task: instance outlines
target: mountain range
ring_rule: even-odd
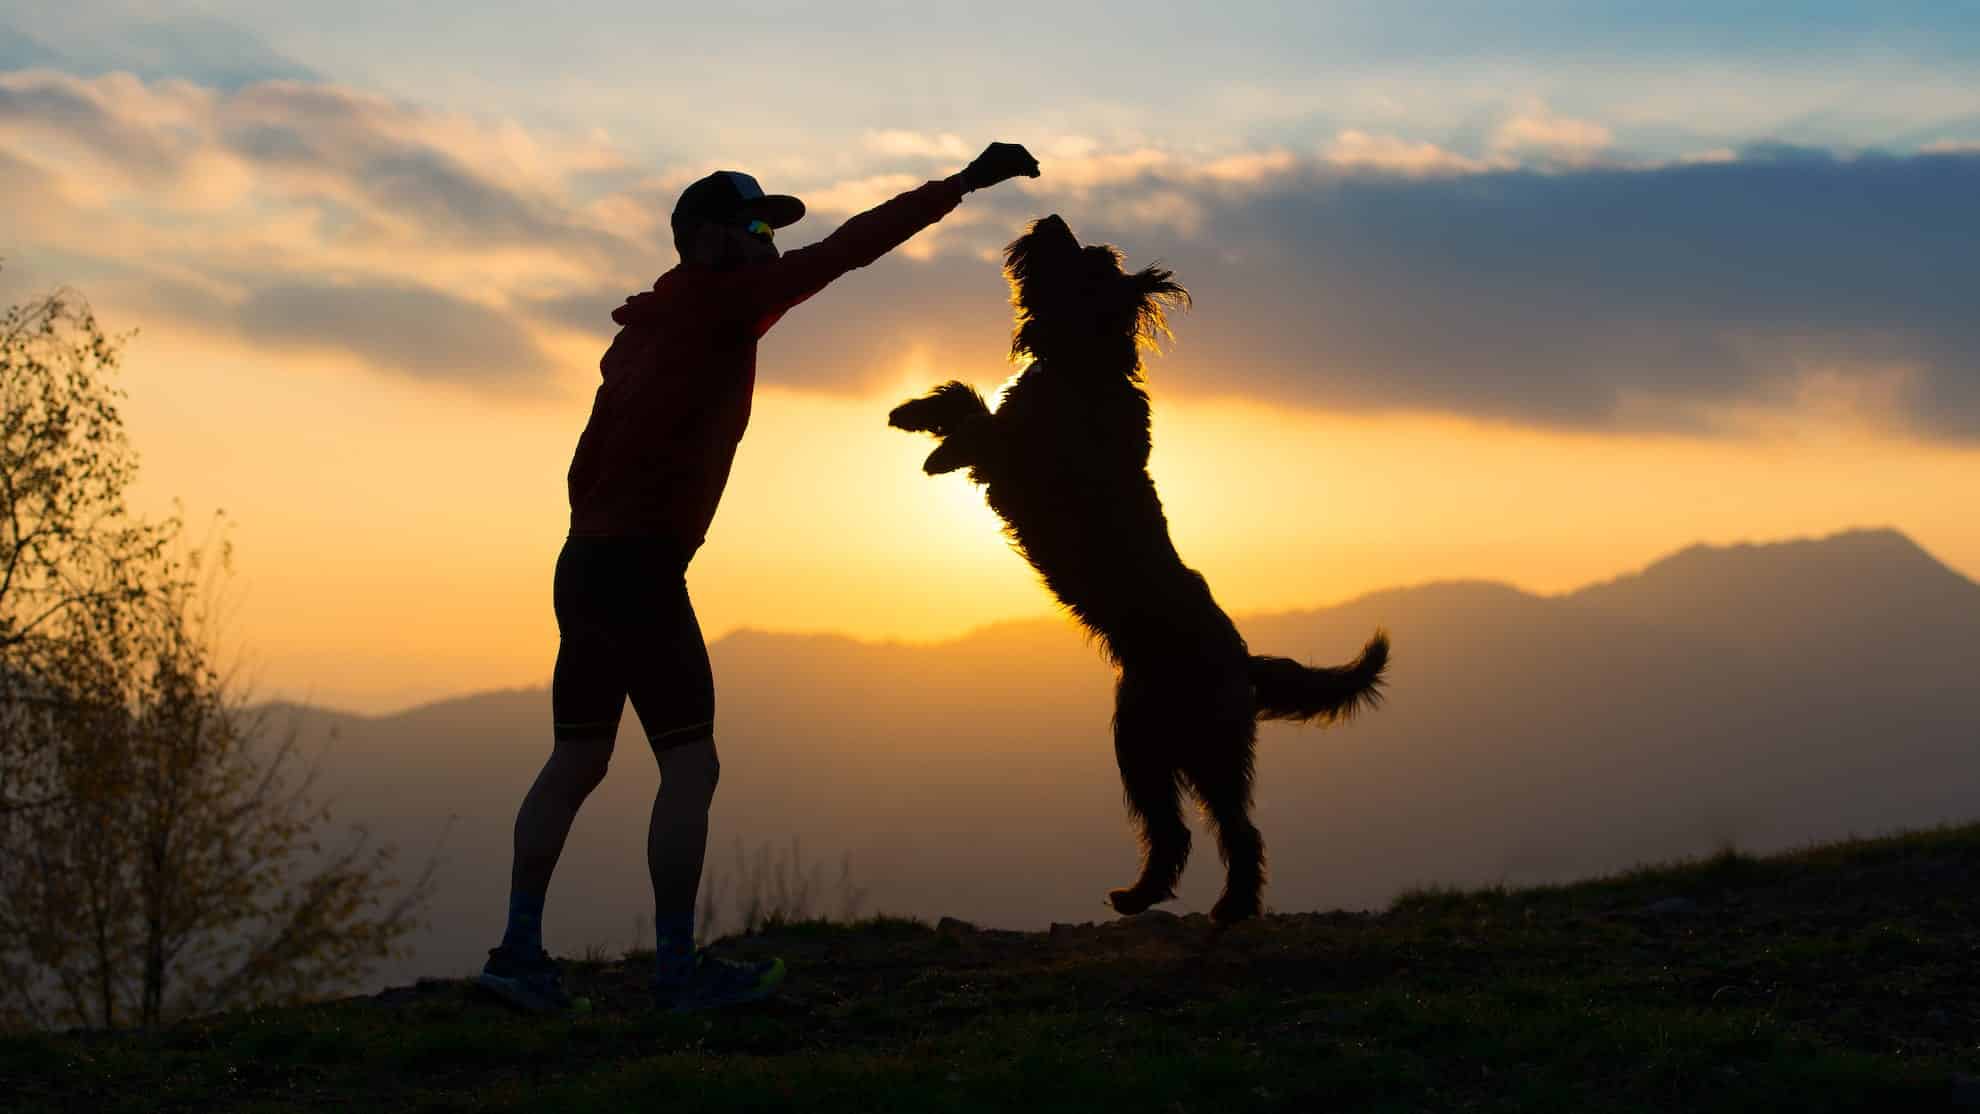
[[[1268,901],[1282,910],[1378,907],[1408,887],[1557,882],[1731,846],[1754,852],[1980,816],[1980,588],[1893,530],[1858,530],[1813,540],[1685,549],[1618,579],[1548,597],[1488,582],[1440,582],[1377,592],[1331,608],[1239,618],[1252,649],[1326,664],[1347,659],[1377,624],[1389,628],[1395,646],[1387,699],[1377,712],[1333,730],[1270,724],[1261,729],[1256,815],[1271,856]],[[834,912],[842,861],[870,911],[1017,928],[1105,918],[1102,892],[1129,879],[1137,863],[1110,751],[1111,671],[1066,620],[1003,623],[933,646],[740,630],[713,643],[723,775],[713,822],[709,871],[725,916],[748,885],[745,859],[819,866],[821,912]],[[547,688],[480,693],[374,718],[303,706],[271,706],[317,756],[338,818],[399,844],[408,874],[437,851],[436,894],[409,954],[377,971],[378,984],[472,969],[502,928],[513,811],[549,747]],[[642,944],[638,920],[651,914],[642,843],[657,772],[628,707],[612,772],[578,819],[550,896],[545,938],[562,955]],[[1212,842],[1202,839],[1175,910],[1205,910],[1222,878]]]

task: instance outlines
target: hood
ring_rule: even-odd
[[[667,288],[678,279],[679,266],[668,271],[657,279],[652,289],[629,296],[623,304],[612,312],[611,316],[614,322],[621,326],[628,326],[649,322],[659,314]]]

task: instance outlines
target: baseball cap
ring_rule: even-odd
[[[728,221],[743,217],[762,219],[773,227],[782,227],[795,223],[805,215],[805,207],[799,199],[785,195],[766,195],[755,178],[745,173],[724,170],[712,173],[688,186],[681,195],[672,214],[672,222],[677,225],[692,220]]]

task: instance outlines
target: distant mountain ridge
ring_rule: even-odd
[[[1719,547],[1692,545],[1637,572],[1566,594],[1571,601],[1665,623],[1685,623],[1765,647],[1816,628],[1829,633],[1838,623],[1882,629],[1896,621],[1934,626],[1980,604],[1980,587],[1937,560],[1909,538],[1892,529],[1850,531],[1819,539]],[[1744,627],[1727,623],[1728,616],[1746,621]]]
[[[1257,814],[1273,863],[1269,899],[1282,909],[1377,906],[1407,885],[1552,882],[1735,845],[1755,851],[1980,815],[1980,687],[1971,682],[1980,636],[1980,589],[1892,530],[1863,530],[1807,541],[1685,549],[1624,576],[1551,597],[1475,580],[1382,590],[1330,608],[1240,618],[1255,649],[1325,662],[1343,659],[1380,623],[1396,645],[1389,700],[1376,714],[1331,732],[1274,725],[1262,731]],[[710,866],[733,877],[733,846],[803,839],[806,854],[834,864],[846,852],[872,909],[1022,928],[1102,916],[1098,895],[1132,873],[1136,855],[1122,815],[1108,732],[1112,672],[1066,622],[1006,622],[933,646],[739,630],[713,644],[724,773]],[[464,970],[499,929],[513,811],[548,746],[548,691],[525,688],[441,701],[380,718],[287,708],[308,736],[338,735],[325,757],[325,785],[341,793],[340,818],[365,821],[416,860],[453,816],[433,919],[414,959],[380,977]],[[629,708],[614,769],[574,830],[545,924],[555,949],[629,945],[646,906],[642,838],[656,773]],[[1215,856],[1202,849],[1178,908],[1202,910],[1214,896]]]

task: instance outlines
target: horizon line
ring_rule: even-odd
[[[1980,589],[1980,581],[1948,565],[1906,533],[1895,526],[1855,526],[1826,533],[1718,543],[1694,542],[1671,549],[1641,566],[1557,592],[1537,592],[1508,581],[1479,577],[1440,577],[1364,591],[1330,603],[1233,613],[1233,620],[1268,620],[1342,610],[1380,596],[1446,586],[1471,585],[1504,589],[1535,600],[1564,600],[1587,590],[1629,580],[1679,556],[1699,550],[1725,552],[1746,549],[1776,549],[1804,545],[1834,543],[1848,538],[1883,535],[1898,539],[1960,579]],[[797,639],[830,639],[864,647],[934,650],[955,646],[1000,630],[1064,621],[1058,610],[1045,610],[1033,615],[1015,616],[972,626],[950,636],[931,639],[862,636],[839,630],[812,630],[741,626],[732,628],[709,642],[710,650],[740,636]],[[447,704],[493,696],[548,691],[548,678],[540,683],[476,689],[420,701],[390,710],[365,713],[299,698],[275,697],[248,705],[257,710],[286,707],[329,713],[352,719],[377,720],[396,718]]]

